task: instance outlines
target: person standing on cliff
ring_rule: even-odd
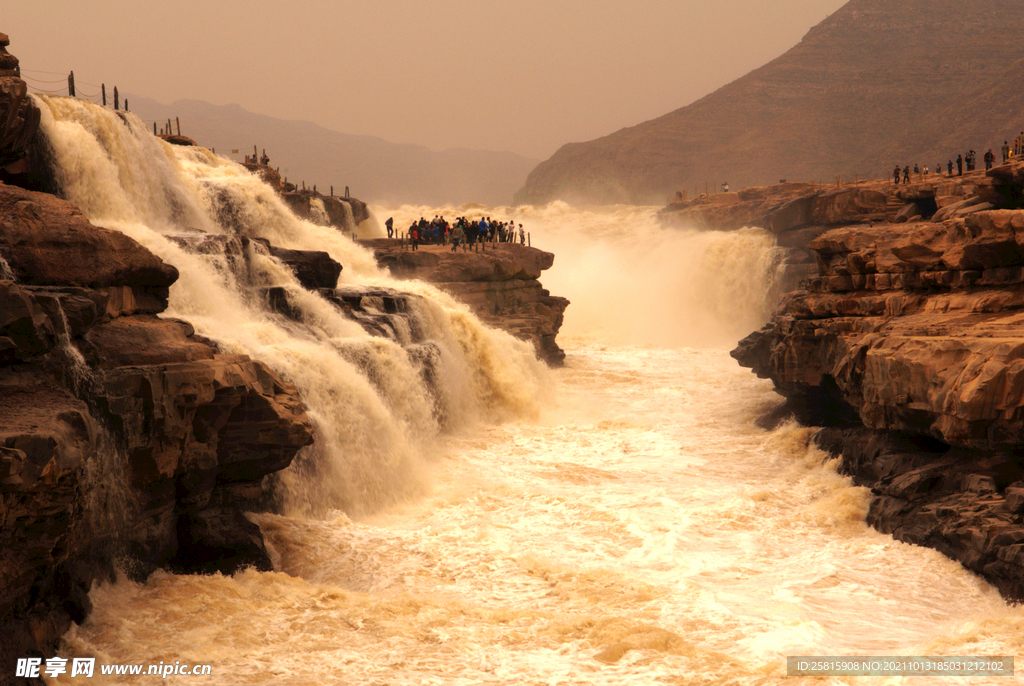
[[[995,155],[991,149],[990,149],[984,154],[983,158],[985,163],[985,169],[990,170],[993,166],[995,158]]]
[[[958,157],[956,163],[958,172],[958,176],[963,176],[963,167],[964,161],[962,155],[958,154]]]
[[[951,178],[953,175],[953,162],[950,158],[950,160],[948,160],[948,174]]]
[[[462,226],[461,219],[451,231],[451,235],[452,253],[456,252],[457,248],[464,242],[464,232]]]
[[[909,165],[906,165],[903,170],[903,182],[905,185],[910,183],[910,169]]]
[[[895,185],[899,185],[900,181],[901,171],[899,165],[896,165],[893,172],[893,176]]]
[[[385,223],[387,231],[387,236],[389,239],[393,238],[393,219],[394,218],[390,217]]]

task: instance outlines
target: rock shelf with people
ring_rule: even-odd
[[[393,221],[390,217],[385,223],[388,238],[407,241],[411,249],[416,250],[421,245],[450,245],[453,252],[461,247],[464,251],[480,245],[500,243],[517,243],[525,246],[528,242],[528,236],[521,223],[517,225],[513,220],[505,221],[493,220],[488,216],[472,220],[466,217],[459,217],[450,223],[442,216],[438,215],[429,221],[422,217],[411,224],[403,235],[393,228]]]

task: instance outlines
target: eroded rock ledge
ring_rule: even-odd
[[[179,277],[177,271],[122,234],[92,226],[74,206],[53,196],[0,184],[0,634],[0,668],[13,675],[14,658],[30,655],[51,656],[71,620],[81,622],[90,610],[88,591],[93,580],[111,574],[114,556],[125,556],[133,562],[128,571],[141,578],[158,566],[187,571],[231,571],[241,566],[271,567],[260,531],[241,514],[261,501],[264,477],[288,465],[298,450],[312,441],[312,429],[295,389],[261,363],[240,355],[222,355],[183,322],[155,317],[166,307],[169,286]]]
[[[539,357],[552,365],[560,365],[566,356],[555,340],[570,302],[565,298],[551,295],[538,280],[540,273],[554,265],[554,254],[514,243],[489,244],[486,250],[479,252],[451,251],[450,246],[422,246],[417,252],[404,249],[398,241],[387,239],[361,241],[374,251],[378,262],[398,278],[423,280],[435,284],[470,306],[476,315],[487,323],[533,343]]]
[[[829,230],[808,243],[817,258],[818,275],[787,296],[769,325],[744,339],[731,354],[743,365],[772,380],[787,402],[774,419],[790,413],[806,424],[830,427],[816,438],[827,449],[842,454],[842,470],[873,490],[868,523],[904,541],[934,547],[991,580],[1009,599],[1024,600],[1024,248],[1024,210],[992,207],[1019,207],[1024,180],[1024,163],[997,168],[943,221],[910,221],[898,224],[859,225]]]

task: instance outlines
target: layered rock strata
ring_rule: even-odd
[[[977,186],[980,192],[942,206],[955,207],[944,221],[911,221],[830,229],[808,243],[817,258],[818,275],[787,296],[770,324],[742,341],[732,356],[772,382],[788,404],[776,417],[789,412],[805,423],[832,427],[817,438],[822,445],[843,455],[842,470],[873,490],[868,523],[905,541],[935,547],[992,581],[1009,599],[1024,600],[1024,306],[1024,210],[1017,209],[1024,186],[1024,163],[995,168]],[[933,218],[943,210],[935,204]],[[997,204],[1015,209],[992,209]]]
[[[111,574],[114,558],[123,557],[129,573],[142,577],[159,566],[190,571],[231,571],[241,566],[271,567],[259,529],[241,514],[263,499],[264,477],[288,465],[298,450],[312,441],[312,429],[296,391],[264,365],[241,355],[222,355],[183,322],[155,317],[164,307],[177,271],[122,234],[92,226],[71,204],[50,196],[0,184],[0,581],[0,623],[4,637],[0,661],[5,674],[13,674],[13,659],[30,655],[53,656],[56,643],[72,620],[81,622],[89,611],[88,591],[93,580]]]
[[[40,118],[40,113],[28,96],[28,90],[26,82],[20,78],[19,59],[5,50],[10,43],[7,34],[0,33],[0,169],[6,174],[17,174],[23,171],[18,164],[27,157],[29,143],[38,129]]]
[[[814,277],[816,270],[816,258],[809,245],[812,240],[832,228],[855,224],[900,223],[919,220],[942,221],[1013,203],[1015,165],[1006,165],[988,176],[982,171],[969,172],[961,176],[915,174],[911,183],[895,185],[889,180],[862,181],[855,183],[842,183],[826,188],[804,183],[783,183],[773,186],[749,188],[737,192],[701,196],[693,200],[671,204],[658,214],[666,226],[728,231],[746,227],[762,228],[773,233],[779,246],[787,249],[783,290],[794,290],[803,279]]]
[[[373,249],[380,264],[390,270],[393,276],[404,279],[416,279],[433,283],[468,305],[478,317],[489,324],[533,343],[539,357],[552,365],[560,365],[566,356],[555,340],[562,323],[565,309],[570,305],[567,299],[551,295],[538,280],[542,272],[553,265],[554,254],[529,247],[508,243],[491,244],[483,251],[453,251],[447,246],[424,246],[420,250],[410,251],[394,240],[380,239],[363,242]]]

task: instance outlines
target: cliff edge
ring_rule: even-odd
[[[538,280],[542,272],[554,265],[554,254],[514,243],[495,243],[479,252],[461,250],[454,253],[449,246],[424,245],[415,251],[408,250],[400,241],[391,239],[376,239],[362,242],[373,250],[379,264],[388,268],[393,276],[403,279],[415,279],[433,283],[469,306],[478,317],[491,326],[504,330],[519,338],[532,342],[539,357],[550,365],[560,366],[566,356],[555,340],[563,321],[564,312],[570,303],[566,298],[551,295]]]
[[[977,181],[972,194],[935,212],[929,221],[919,215],[901,223],[862,224],[828,230],[808,243],[817,260],[817,275],[786,297],[768,326],[744,339],[732,353],[739,363],[772,380],[787,402],[770,420],[790,415],[807,424],[828,427],[816,437],[820,445],[842,455],[841,470],[874,491],[867,522],[902,541],[934,547],[987,578],[1012,600],[1024,598],[1024,287],[1024,161],[993,168]]]

